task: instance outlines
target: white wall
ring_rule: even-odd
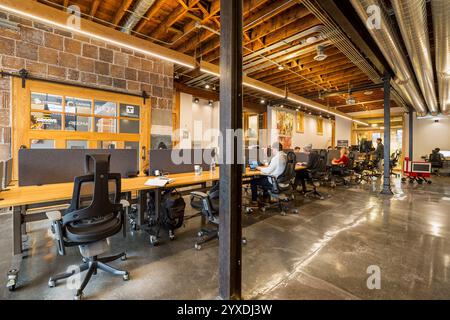
[[[413,131],[413,154],[414,160],[420,160],[422,156],[429,155],[433,149],[438,147],[442,150],[450,150],[450,117],[439,119],[439,122],[435,122],[434,118],[426,119],[416,119],[414,114]],[[408,115],[405,115],[406,130],[405,137],[406,147],[409,142],[408,131]],[[407,154],[409,153],[407,146],[404,152]]]
[[[282,109],[278,109],[279,110],[294,113],[294,127],[292,139],[292,148],[298,146],[302,148],[306,145],[311,143],[314,149],[326,149],[327,147],[332,145],[332,126],[331,121],[327,119],[323,119],[323,135],[317,135],[317,126],[316,117],[305,114],[304,133],[297,133],[295,129],[296,127],[296,113],[294,110]],[[268,107],[268,113],[270,128],[274,130],[277,128],[275,110],[276,112],[277,108]]]
[[[197,137],[202,138],[205,132],[211,132],[210,129],[219,129],[219,103],[217,102],[210,107],[207,100],[199,99],[199,104],[193,101],[194,97],[190,94],[180,93],[180,131],[188,131],[188,138],[184,139],[181,133],[179,148],[192,148],[194,143],[197,143],[194,138]],[[218,147],[217,139],[217,135],[207,135],[206,139],[201,139],[199,147],[204,148]],[[197,127],[193,126],[197,123]]]
[[[350,120],[345,119],[338,117],[336,117],[335,124],[335,142],[337,146],[337,140],[348,140],[349,146],[351,145],[351,141],[352,121]]]

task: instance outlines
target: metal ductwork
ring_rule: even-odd
[[[400,0],[392,0],[392,4],[394,9],[397,21],[406,47],[420,88],[429,110],[434,115],[438,115],[439,109],[435,90],[434,73],[432,62],[430,46],[427,23],[427,13],[425,0],[410,0],[406,1]]]
[[[399,38],[386,11],[381,1],[377,0],[351,0],[351,3],[370,33],[389,64],[395,75],[395,81],[403,95],[413,107],[420,115],[426,114],[428,110],[415,82],[412,71],[406,59],[406,54],[399,44]],[[379,20],[380,25],[370,23]],[[378,18],[378,12],[380,15]],[[370,12],[370,17],[368,12]]]
[[[440,107],[443,114],[447,115],[450,110],[450,88],[449,84],[450,76],[450,1],[446,0],[431,0],[434,29],[436,64],[437,79],[439,87]]]
[[[122,32],[130,34],[131,32],[138,23],[151,7],[154,4],[155,0],[138,0],[133,9],[133,13],[127,18],[122,28],[121,29]]]

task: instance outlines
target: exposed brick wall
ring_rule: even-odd
[[[24,68],[32,75],[37,77],[60,80],[70,83],[78,83],[91,86],[139,94],[144,90],[151,98],[152,108],[167,112],[168,118],[171,118],[173,94],[173,64],[123,48],[111,45],[107,43],[50,27],[40,23],[34,22],[0,11],[0,17],[19,24],[20,28],[19,32],[0,27],[0,69],[4,71],[17,71]],[[10,127],[10,79],[0,79],[0,135],[3,127]],[[4,139],[0,136],[0,158],[6,158],[4,150],[7,142],[3,143]]]

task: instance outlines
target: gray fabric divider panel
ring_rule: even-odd
[[[155,170],[158,170],[163,173],[167,173],[171,174],[193,172],[195,165],[200,165],[204,171],[209,170],[212,158],[213,149],[171,149],[167,150],[150,150],[150,174],[153,175]],[[185,158],[187,163],[179,163]],[[172,152],[174,152],[174,158],[172,158]]]
[[[108,149],[21,149],[19,152],[19,186],[41,185],[58,183],[71,182],[77,177],[85,174],[85,162],[86,154],[111,154],[110,173],[120,173],[122,178],[126,178],[128,174],[134,173],[138,173],[136,150]]]
[[[3,184],[3,188],[6,189],[11,182],[12,180],[12,168],[13,166],[12,157],[4,162],[4,172],[3,179],[1,180]]]
[[[340,151],[338,150],[329,150],[327,156],[327,166],[332,166],[332,160],[335,159],[339,159],[340,157]]]
[[[4,189],[3,185],[4,175],[4,161],[0,161],[0,184],[1,182],[0,187],[0,191]]]
[[[299,163],[308,163],[309,159],[309,154],[305,153],[295,153],[296,155],[296,162]]]

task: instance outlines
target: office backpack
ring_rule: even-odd
[[[179,229],[183,224],[186,204],[179,192],[174,189],[173,190],[169,190],[162,195],[161,202],[161,206],[162,222],[165,226],[171,230]]]

